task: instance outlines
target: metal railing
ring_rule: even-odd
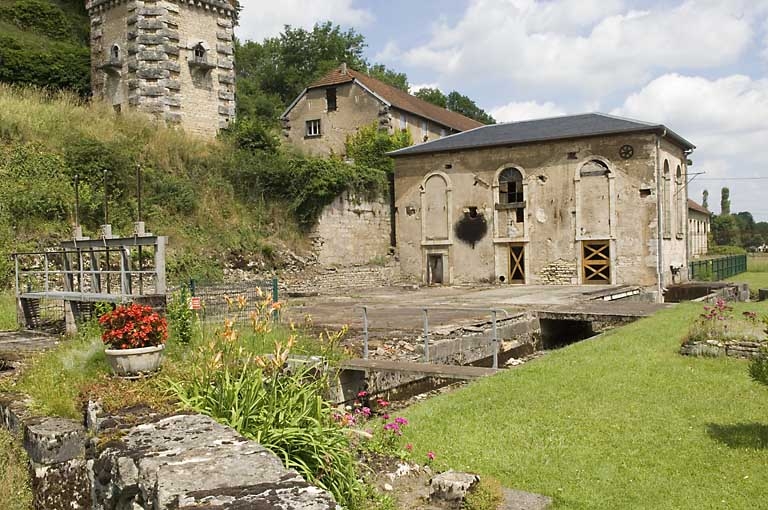
[[[423,361],[426,363],[430,361],[430,355],[429,348],[430,336],[429,311],[453,311],[482,312],[490,315],[492,324],[492,329],[491,343],[493,360],[492,365],[494,369],[498,368],[498,359],[500,343],[499,340],[497,322],[499,313],[503,313],[505,318],[510,316],[505,309],[491,308],[440,307],[425,307],[420,309],[422,314],[423,322],[423,342],[424,354]],[[362,310],[364,339],[363,348],[363,359],[369,359],[369,339],[370,339],[368,310],[373,308],[366,305],[357,306]]]
[[[279,283],[278,278],[273,278],[237,283],[206,283],[191,279],[187,285],[189,291],[192,297],[199,299],[201,319],[206,320],[213,320],[233,316],[233,306],[237,309],[237,298],[242,297],[243,308],[238,310],[239,314],[246,318],[250,312],[255,311],[260,303],[269,298],[274,303],[279,302]],[[229,300],[234,300],[235,304],[231,306]],[[275,313],[275,319],[279,314]]]
[[[747,271],[747,254],[742,254],[695,261],[690,262],[688,268],[690,280],[707,281],[719,281]]]

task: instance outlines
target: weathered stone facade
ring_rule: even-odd
[[[685,278],[687,259],[686,225],[687,215],[685,183],[687,151],[656,133],[622,133],[538,142],[396,156],[395,160],[395,189],[397,242],[403,277],[413,276],[425,283],[500,282],[534,284],[582,284],[589,283],[642,285],[658,292],[666,286]],[[591,250],[601,250],[600,266],[590,266]],[[632,146],[633,154],[628,158],[618,157],[621,147]],[[604,279],[590,280],[592,273],[604,269]]]
[[[688,224],[689,256],[695,258],[707,254],[708,250],[708,236],[710,232],[710,213],[703,207],[692,200],[688,200]]]
[[[348,193],[343,193],[324,209],[310,235],[318,262],[323,265],[365,264],[382,259],[388,255],[391,247],[391,223],[390,204],[387,198],[368,199]]]
[[[234,8],[228,0],[198,0],[191,2],[180,0],[89,0],[86,5],[91,21],[92,88],[95,98],[112,104],[116,111],[131,109],[145,113],[160,121],[179,126],[188,132],[203,137],[212,138],[234,118],[235,106],[233,42]]]

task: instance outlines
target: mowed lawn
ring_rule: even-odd
[[[762,288],[768,288],[768,256],[762,255],[748,255],[747,272],[739,274],[727,279],[729,281],[740,283],[747,283],[751,291],[756,291]]]
[[[419,459],[430,450],[435,451],[437,468],[473,471],[498,478],[505,486],[553,496],[556,509],[768,509],[768,388],[750,380],[745,360],[687,358],[676,353],[689,323],[702,311],[699,304],[684,304],[593,339],[574,344],[515,369],[473,383],[460,390],[411,407],[406,414],[411,423],[405,440],[414,444]],[[768,313],[765,303],[738,304],[736,314],[746,310]]]

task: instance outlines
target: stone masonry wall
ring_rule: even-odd
[[[213,137],[234,118],[235,106],[234,96],[233,21],[234,9],[229,2],[217,0],[199,0],[193,3],[180,0],[90,0],[86,5],[91,19],[92,82],[95,97],[112,104],[118,112],[130,108],[172,125],[179,125],[186,131],[204,137]]]
[[[341,265],[366,264],[375,259],[381,259],[388,255],[390,247],[390,232],[391,224],[390,205],[386,198],[368,200],[349,193],[343,193],[333,203],[326,207],[310,235],[320,264],[325,265]]]

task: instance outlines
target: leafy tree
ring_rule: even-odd
[[[360,128],[356,134],[347,138],[345,146],[348,158],[354,161],[356,165],[372,168],[390,173],[393,171],[393,160],[385,153],[412,145],[413,141],[408,130],[398,130],[392,135],[380,129],[377,124],[373,124]]]
[[[375,64],[367,68],[366,74],[398,89],[408,92],[409,86],[407,76],[405,73],[400,73],[388,68],[382,64]]]
[[[704,189],[702,195],[702,205],[705,209],[709,209],[708,204],[708,200],[709,194],[708,190]]]
[[[723,187],[721,190],[721,216],[727,216],[731,214],[730,209],[730,199],[729,197],[730,193],[729,188]]]
[[[713,239],[717,245],[724,246],[737,246],[741,245],[741,240],[738,222],[733,215],[722,215],[712,217],[711,224]]]
[[[430,103],[443,108],[447,108],[447,96],[441,91],[437,88],[422,88],[415,92],[414,96],[419,98]]]
[[[496,122],[494,118],[486,112],[476,105],[476,103],[468,97],[456,91],[454,91],[447,95],[447,108],[452,111],[456,112],[485,124],[495,124]]]

